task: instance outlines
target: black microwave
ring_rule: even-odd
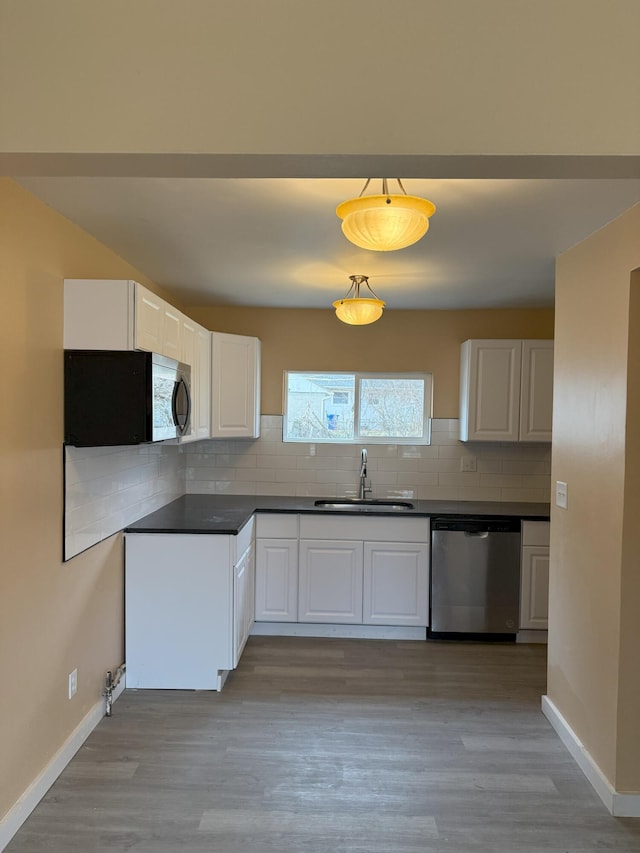
[[[191,435],[191,417],[190,366],[155,353],[138,351],[78,350],[64,350],[64,444],[81,447],[129,445],[173,439]]]

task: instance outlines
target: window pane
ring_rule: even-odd
[[[353,441],[354,436],[354,419],[355,375],[346,374],[294,373],[288,373],[286,429],[285,440]]]
[[[359,433],[361,437],[390,437],[421,438],[423,434],[424,381],[420,379],[385,378],[361,378],[360,391]]]

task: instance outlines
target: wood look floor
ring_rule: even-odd
[[[132,851],[139,853],[429,853],[639,853],[640,820],[612,818],[540,712],[540,697],[545,691],[545,646],[255,637],[249,641],[238,670],[230,676],[223,693],[172,691],[126,691],[115,705],[112,719],[104,719],[7,848],[8,853]]]

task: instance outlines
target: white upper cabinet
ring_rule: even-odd
[[[211,405],[211,333],[139,283],[129,280],[67,279],[64,288],[64,349],[130,350],[139,349],[157,353],[189,365],[191,369],[191,389],[192,393],[191,434],[180,441],[191,441],[210,437]]]
[[[211,335],[211,438],[228,438],[259,437],[260,431],[260,341],[254,337],[214,332]]]
[[[139,349],[154,352],[180,361],[181,344],[182,314],[175,308],[140,284],[131,280],[95,279],[66,279],[64,285],[64,349],[126,350]]]
[[[552,391],[553,385],[553,340],[499,340],[467,340],[462,344],[460,378],[460,441],[472,441],[515,442],[520,441],[551,442]]]
[[[136,283],[130,280],[78,279],[66,279],[64,283],[64,349],[126,350],[136,348],[135,339],[136,328],[135,293]]]
[[[554,355],[553,340],[524,340],[522,352],[522,375],[519,437],[521,441],[531,441],[550,442],[552,437],[553,385],[553,361]]]

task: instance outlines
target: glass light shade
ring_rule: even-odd
[[[384,301],[377,299],[355,297],[338,300],[333,303],[338,319],[347,324],[354,325],[363,325],[370,324],[378,320],[382,315],[385,305]]]
[[[435,204],[425,199],[403,194],[384,194],[378,195],[362,196],[342,202],[336,209],[337,215],[343,220],[342,229],[347,239],[359,247],[376,251],[392,251],[412,245],[423,237],[429,228],[429,218],[436,212]]]

